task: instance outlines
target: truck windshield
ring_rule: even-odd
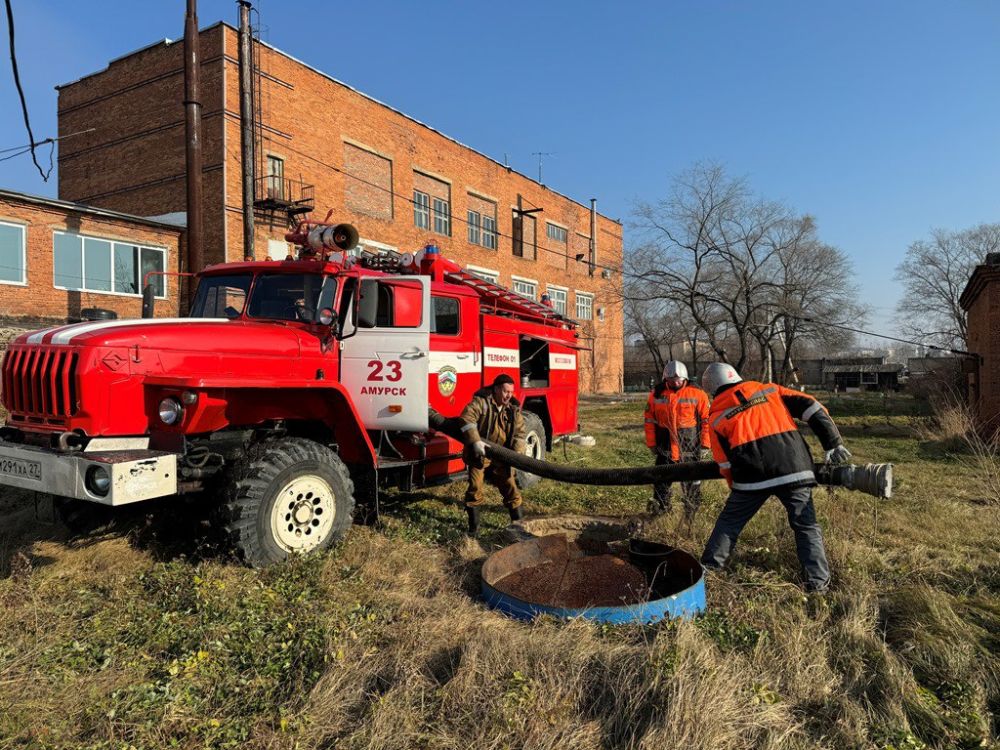
[[[318,311],[324,308],[332,308],[336,290],[336,280],[332,277],[325,277],[315,274],[261,274],[257,278],[252,290],[247,308],[247,315],[252,318],[257,318],[312,322],[316,321]]]
[[[208,318],[237,318],[242,315],[252,278],[252,273],[221,276],[207,276],[200,279],[195,298],[190,313],[191,317]]]

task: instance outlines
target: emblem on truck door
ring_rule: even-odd
[[[457,384],[457,370],[450,366],[443,366],[438,372],[438,388],[441,395],[445,396],[449,396],[455,391]]]

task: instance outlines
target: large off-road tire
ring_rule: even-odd
[[[255,444],[234,466],[225,509],[227,531],[236,550],[247,564],[258,567],[281,561],[290,555],[328,548],[344,537],[351,526],[354,508],[353,485],[346,466],[332,450],[310,440],[299,438],[285,438]]]
[[[545,460],[547,439],[544,425],[540,417],[532,412],[524,411],[522,415],[524,420],[526,433],[526,444],[524,452],[528,456],[541,460]],[[518,486],[523,489],[533,486],[541,481],[541,477],[519,469],[515,469],[515,475]]]

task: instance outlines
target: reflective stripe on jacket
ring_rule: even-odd
[[[710,446],[708,425],[709,403],[707,395],[702,389],[687,384],[674,392],[662,380],[649,395],[644,416],[646,445],[650,448],[658,447],[665,452],[669,447],[671,459],[679,462],[682,445],[686,451],[696,449],[698,444],[706,448]]]
[[[827,451],[843,443],[836,426],[824,407],[812,396],[771,383],[744,381],[719,391],[712,403],[709,418],[713,455],[731,488],[746,491],[764,490],[792,484],[816,485],[812,456],[804,438],[795,424],[795,418],[807,422]]]

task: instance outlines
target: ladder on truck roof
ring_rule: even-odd
[[[572,328],[576,326],[576,322],[558,313],[554,309],[516,293],[506,288],[483,279],[463,269],[444,272],[444,278],[453,283],[463,284],[474,288],[482,297],[503,303],[502,308],[494,303],[494,309],[498,312],[516,313],[548,322],[560,322]],[[358,258],[364,267],[385,272],[406,273],[414,273],[414,267],[401,264],[402,254],[397,251],[384,251],[377,253],[363,251]]]
[[[484,279],[464,270],[446,272],[443,278],[454,283],[460,283],[473,287],[484,297],[505,303],[505,311],[528,315],[548,321],[557,321],[575,327],[575,322],[566,318],[551,308]]]

